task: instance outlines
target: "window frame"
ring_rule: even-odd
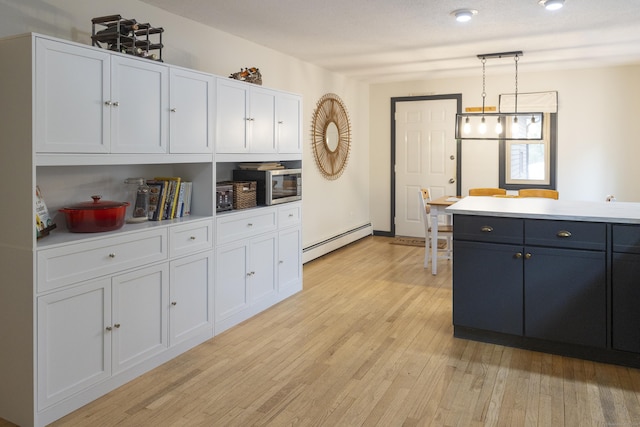
[[[549,159],[548,171],[549,175],[549,184],[541,184],[538,180],[534,183],[528,184],[522,182],[514,183],[506,183],[507,157],[507,142],[504,138],[499,140],[499,187],[508,190],[518,190],[524,188],[534,188],[551,189],[556,190],[557,160],[557,113],[544,113],[549,115],[547,119],[549,124],[549,139],[548,143]],[[515,141],[519,143],[523,143],[526,141]]]

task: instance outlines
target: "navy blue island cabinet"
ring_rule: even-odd
[[[640,225],[623,225],[600,222],[458,214],[454,213],[453,312],[454,335],[459,337],[606,362],[640,367]]]

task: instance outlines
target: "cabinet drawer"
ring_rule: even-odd
[[[77,243],[55,248],[37,251],[37,289],[39,293],[66,285],[112,273],[152,262],[163,260],[167,258],[166,228],[128,234],[124,236],[110,237],[99,240]]]
[[[194,223],[184,224],[170,227],[169,232],[169,257],[175,257],[193,253],[204,250],[213,248],[213,221],[205,221]]]
[[[233,213],[217,216],[216,239],[217,244],[221,244],[248,237],[269,231],[277,230],[277,210],[274,208],[261,208],[245,213]]]
[[[289,203],[284,206],[278,207],[278,224],[280,228],[285,227],[297,225],[301,223],[301,203]]]
[[[463,240],[512,244],[523,244],[523,219],[496,217],[460,215],[454,215],[454,240]]]
[[[525,220],[525,244],[542,246],[594,250],[605,250],[606,246],[606,224],[601,223],[565,221],[543,220]]]
[[[636,225],[618,225],[614,224],[612,227],[613,252],[640,253],[640,226]]]

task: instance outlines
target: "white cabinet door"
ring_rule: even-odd
[[[285,292],[292,289],[300,288],[302,281],[302,258],[301,227],[295,227],[279,232],[278,241],[278,292]]]
[[[153,62],[113,55],[111,62],[111,133],[112,137],[111,146],[111,153],[165,153],[167,145],[169,112],[168,91],[169,80],[167,67]]]
[[[171,262],[170,269],[170,346],[174,345],[205,332],[213,332],[213,259],[211,251],[176,260]]]
[[[167,300],[169,280],[167,263],[138,270],[112,278],[112,302],[113,314],[112,318],[113,360],[113,374],[121,371],[165,350],[167,346],[168,306]]]
[[[276,234],[268,234],[252,239],[250,243],[250,268],[247,276],[248,280],[248,285],[249,301],[252,303],[269,297],[274,295],[276,291],[275,273],[276,259]]]
[[[302,153],[301,123],[302,111],[302,101],[300,96],[289,94],[285,94],[281,93],[276,97],[277,145],[279,153]]]
[[[214,81],[213,76],[180,69],[170,68],[170,153],[211,153],[213,149],[213,133]]]
[[[48,294],[37,299],[37,374],[38,410],[63,400],[76,393],[111,376],[111,339],[112,331],[107,330],[111,325],[111,283],[109,279],[102,279],[75,288]]]
[[[275,92],[267,89],[251,88],[250,92],[249,133],[249,151],[252,153],[276,153],[275,125]]]
[[[110,57],[108,53],[44,39],[36,38],[34,139],[37,152],[98,153],[108,153],[110,149],[110,116],[111,108],[106,104],[110,99]]]
[[[249,273],[248,264],[248,247],[245,241],[238,242],[219,247],[216,252],[215,287],[215,316],[216,322],[227,319],[235,314],[240,312],[247,307],[248,303],[247,288],[247,278]]]
[[[217,102],[216,113],[217,117],[216,122],[216,152],[221,153],[246,153],[249,149],[247,137],[247,133],[249,116],[247,99],[248,95],[248,88],[244,85],[240,84],[229,79],[218,78],[216,96]]]

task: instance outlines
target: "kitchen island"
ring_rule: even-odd
[[[640,284],[640,203],[583,202],[530,198],[467,197],[446,209],[454,215],[453,312],[454,336],[600,361],[640,367]]]

